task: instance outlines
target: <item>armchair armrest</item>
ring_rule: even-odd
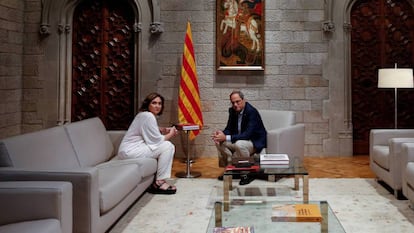
[[[396,157],[394,156],[398,156],[400,153],[402,148],[402,144],[405,143],[414,142],[414,137],[410,138],[393,138],[389,139],[390,155]]]
[[[0,225],[4,225],[12,223],[45,219],[57,219],[60,223],[60,227],[64,233],[72,233],[72,185],[68,182],[60,182],[38,181],[33,182],[29,181],[21,181],[19,182],[0,182],[0,206],[2,206],[2,211],[0,211]]]
[[[389,141],[389,139],[394,138],[407,138],[414,137],[414,129],[372,129],[370,132],[370,148],[374,145],[388,145]]]
[[[73,187],[73,221],[77,223],[74,226],[73,232],[88,232],[88,229],[96,229],[96,226],[93,227],[89,224],[97,224],[97,222],[92,219],[100,215],[99,210],[99,194],[98,171],[96,167],[76,168],[69,170],[60,171],[50,170],[35,171],[31,170],[25,170],[17,168],[3,167],[0,170],[0,181],[42,181],[46,180],[51,181],[64,181],[71,182]]]
[[[403,143],[402,146],[401,156],[402,158],[401,162],[403,166],[403,167],[409,162],[414,162],[414,144],[413,142],[409,142],[407,143]]]
[[[284,153],[289,155],[290,159],[295,158],[299,158],[302,162],[304,154],[305,129],[305,124],[297,124],[295,125],[267,131],[267,144],[266,153]]]

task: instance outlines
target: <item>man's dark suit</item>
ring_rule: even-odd
[[[225,135],[231,135],[231,142],[234,143],[238,140],[251,140],[255,149],[255,153],[260,153],[262,149],[266,147],[266,135],[267,133],[260,115],[256,108],[255,108],[247,102],[246,102],[242,116],[241,133],[238,133],[238,113],[232,108],[229,109],[229,116],[226,128],[223,131]]]

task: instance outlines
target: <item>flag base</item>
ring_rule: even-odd
[[[184,172],[178,172],[174,175],[177,177],[182,178],[195,178],[201,176],[201,173],[196,171],[192,171],[188,173],[183,171]]]
[[[190,157],[190,146],[189,131],[191,130],[185,130],[187,137],[187,151],[186,156],[187,154],[186,163],[186,171],[176,173],[176,177],[183,178],[195,178],[201,176],[201,172],[191,171],[191,163],[193,162]]]
[[[187,163],[187,159],[184,158],[184,160],[183,158],[181,162],[183,163]],[[190,158],[190,162],[189,160],[190,164],[195,163],[195,160],[191,159]]]

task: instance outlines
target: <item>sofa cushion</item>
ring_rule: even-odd
[[[3,142],[0,142],[0,167],[9,167],[13,165],[9,154],[5,145]]]
[[[43,169],[54,169],[79,168],[80,165],[72,145],[63,127],[54,127],[48,129],[7,138],[2,140],[3,145],[1,151],[0,159],[2,159],[1,165],[9,163],[10,166],[21,168],[27,168],[32,170]]]
[[[94,166],[100,163],[107,161],[113,154],[113,146],[111,141],[101,120],[97,117],[71,123],[64,126],[70,139],[72,143],[77,156],[82,167]]]
[[[138,169],[143,178],[145,177],[154,175],[155,172],[156,174],[157,168],[157,160],[153,158],[144,158],[124,159],[119,159],[116,155],[113,159],[108,162],[109,163],[122,164],[128,164],[133,163],[138,165]]]
[[[99,172],[99,183],[100,205],[100,210],[101,214],[104,214],[115,206],[125,198],[132,190],[136,188],[141,180],[141,175],[138,169],[138,164],[115,164],[107,163],[106,166],[99,166],[98,170]]]
[[[139,164],[140,167],[139,168],[143,178],[144,177],[155,175],[153,174],[156,173],[157,169],[157,160],[152,158],[137,158],[139,159],[135,159],[137,164]]]
[[[0,226],[0,232],[5,233],[58,233],[62,232],[60,224],[58,220],[56,219],[41,219],[43,220],[28,221],[10,224]]]

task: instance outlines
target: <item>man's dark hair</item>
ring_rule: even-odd
[[[244,99],[244,94],[239,90],[234,90],[234,92],[233,90],[229,96],[231,98],[232,95],[237,94],[238,94],[241,99]]]

